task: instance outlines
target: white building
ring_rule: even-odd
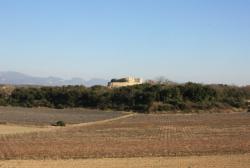
[[[143,79],[139,78],[129,77],[125,78],[117,79],[113,79],[108,83],[108,87],[111,88],[115,88],[127,86],[138,85],[143,83]]]

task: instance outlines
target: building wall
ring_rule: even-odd
[[[127,77],[129,78],[125,78],[127,82],[110,82],[108,83],[108,87],[112,88],[116,88],[120,87],[129,86],[141,84],[143,83],[143,80],[139,78]]]

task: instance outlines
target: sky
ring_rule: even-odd
[[[250,84],[250,0],[44,0],[40,1],[28,0],[0,0],[0,71],[15,71],[37,76],[56,76],[65,78],[80,77],[85,79],[96,78],[103,78],[108,79],[129,76],[141,77],[145,79],[152,79],[162,76],[174,81],[181,82],[220,83],[242,85]]]

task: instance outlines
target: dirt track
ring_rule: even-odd
[[[26,126],[10,124],[0,124],[0,136],[3,135],[21,134],[30,133],[46,132],[53,131],[70,129],[79,127],[90,126],[101,124],[105,124],[106,123],[123,119],[137,115],[133,113],[132,114],[128,114],[123,116],[113,118],[99,121],[96,121],[84,123],[67,125],[66,127],[62,127],[46,126],[40,126],[40,127],[33,125],[26,125]]]

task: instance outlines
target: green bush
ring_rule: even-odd
[[[169,104],[162,104],[158,106],[158,111],[170,111],[175,110],[175,107],[173,105]]]
[[[58,126],[65,127],[66,125],[64,121],[58,121],[55,123],[51,125],[56,126]]]
[[[40,106],[56,108],[67,108],[82,107],[91,108],[108,109],[144,112],[148,112],[151,110],[155,111],[160,110],[160,111],[179,110],[191,110],[192,108],[205,109],[216,107],[235,107],[239,108],[246,107],[245,103],[245,99],[249,98],[250,94],[250,87],[239,87],[223,85],[206,85],[189,82],[185,84],[174,84],[170,85],[166,84],[145,84],[112,89],[102,86],[95,86],[87,88],[83,86],[44,87],[18,87],[10,94],[0,94],[0,105],[8,105],[28,107],[40,107]],[[156,104],[159,107],[155,107]]]
[[[133,106],[133,110],[139,112],[148,112],[149,107],[147,106],[149,105],[140,104],[138,105]]]

